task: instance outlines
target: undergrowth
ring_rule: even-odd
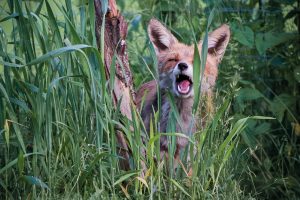
[[[282,197],[297,197],[297,190],[289,189],[300,185],[295,177],[282,175],[280,179],[272,175],[276,167],[265,168],[271,163],[269,154],[260,147],[266,138],[253,139],[250,133],[270,131],[266,117],[247,117],[263,114],[258,112],[242,116],[232,112],[236,105],[250,99],[237,99],[240,92],[240,77],[225,70],[219,75],[227,78],[225,90],[222,86],[215,96],[215,112],[209,116],[205,127],[200,128],[190,139],[189,145],[181,155],[182,164],[174,171],[172,159],[157,161],[159,153],[159,134],[155,120],[145,145],[141,139],[146,134],[137,109],[132,105],[132,122],[122,116],[118,108],[114,108],[112,94],[108,86],[112,79],[105,80],[102,56],[104,52],[98,49],[95,34],[95,16],[93,0],[84,2],[67,0],[63,3],[56,1],[20,1],[8,0],[0,3],[1,7],[0,30],[0,181],[0,199],[117,199],[121,198],[136,199],[181,199],[185,198],[198,199],[249,199],[260,197],[263,190],[269,190],[265,198],[274,195],[273,190],[280,190]],[[155,75],[155,57],[144,31],[141,21],[141,15],[131,16],[129,5],[120,2],[126,16],[130,21],[128,37],[129,54],[136,86],[151,78],[149,68]],[[125,171],[119,166],[123,158],[118,155],[118,148],[116,140],[116,126],[124,133],[131,152],[130,161],[130,170]],[[174,31],[181,39],[195,37],[199,40],[204,29],[194,26],[197,20],[188,15],[179,20],[192,35],[185,35],[186,31]],[[171,20],[168,12],[152,13],[145,13],[146,20],[152,14],[166,21]],[[232,64],[236,43],[233,43],[224,64]],[[174,144],[174,139],[183,135],[171,132],[167,134],[171,142],[170,147]],[[271,184],[263,187],[257,183],[257,176]],[[132,6],[142,13],[143,6],[135,2]],[[187,173],[191,167],[194,173],[189,177]],[[286,157],[277,164],[284,166]],[[142,149],[147,149],[146,158],[142,154]],[[135,42],[142,41],[143,46],[137,46]],[[142,160],[146,165],[146,172],[142,168]],[[205,102],[198,108],[205,110]],[[173,28],[171,21],[167,25]],[[194,155],[188,160],[188,154]],[[201,24],[208,24],[203,19]],[[192,13],[193,7],[191,2],[190,7]],[[264,171],[262,176],[258,170]],[[289,161],[299,163],[299,160]]]

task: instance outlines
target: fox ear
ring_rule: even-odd
[[[218,64],[222,59],[224,54],[230,38],[230,29],[228,25],[224,24],[209,34],[208,39],[208,53],[213,56],[216,57]]]
[[[154,19],[151,19],[148,26],[148,33],[149,37],[155,48],[156,53],[158,53],[169,48],[174,44],[178,42],[177,40],[167,28],[161,24],[158,20]]]

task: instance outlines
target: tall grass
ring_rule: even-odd
[[[158,114],[153,122],[149,135],[146,136],[140,117],[133,104],[132,121],[121,116],[119,108],[113,108],[112,91],[107,87],[113,77],[107,80],[103,78],[104,68],[102,58],[104,51],[98,50],[94,31],[95,23],[93,0],[89,0],[87,5],[81,2],[77,8],[70,0],[65,0],[64,4],[57,1],[51,4],[47,1],[31,2],[8,0],[2,3],[2,15],[0,21],[1,34],[0,69],[0,199],[26,198],[31,199],[74,199],[123,198],[178,199],[187,198],[196,199],[211,198],[238,199],[252,196],[245,194],[239,184],[239,178],[235,176],[235,170],[239,168],[239,160],[241,153],[237,151],[241,133],[245,128],[248,117],[235,121],[227,114],[234,94],[230,93],[225,97],[219,99],[214,117],[200,130],[190,138],[190,144],[181,156],[182,163],[175,171],[173,166],[174,162],[171,155],[169,160],[159,160],[159,137],[163,135],[157,126]],[[124,171],[120,166],[120,161],[125,158],[119,157],[115,135],[117,126],[124,133],[131,151],[130,170]],[[165,133],[170,139],[170,155],[174,153],[174,139],[183,135],[174,132],[174,124],[170,123],[170,133]],[[141,160],[146,163],[146,171],[142,171]],[[141,140],[142,136],[149,137],[144,145]],[[193,168],[193,175],[189,178],[188,173],[189,168]],[[145,159],[141,152],[143,148],[147,150]],[[172,116],[176,119],[175,108]],[[193,155],[189,160],[187,154]],[[262,119],[257,116],[252,119]],[[236,89],[234,84],[232,90]]]

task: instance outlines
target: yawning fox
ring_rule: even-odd
[[[187,135],[195,131],[195,126],[191,123],[193,119],[192,112],[192,108],[194,101],[193,76],[194,45],[189,46],[179,42],[166,27],[162,25],[157,19],[151,19],[148,26],[148,35],[155,49],[158,63],[159,84],[161,99],[160,132],[166,132],[171,107],[169,99],[166,95],[169,93],[173,95],[179,114],[179,121],[176,125],[176,132],[182,133]],[[218,66],[223,56],[230,37],[230,33],[229,26],[224,24],[220,27],[209,34],[208,39],[208,50],[207,59],[202,81],[201,90],[201,94],[209,94],[211,93],[216,81],[218,72]],[[141,116],[147,129],[149,129],[151,117],[154,115],[153,110],[156,112],[158,108],[158,98],[156,81],[154,80],[141,86],[137,93],[137,102],[138,106],[141,106],[142,99],[144,99],[143,108],[141,108]],[[187,139],[180,137],[178,137],[176,141],[176,146],[175,159],[178,158],[180,150],[187,145]],[[160,141],[161,147],[161,153],[164,154],[168,148],[167,138],[162,136]],[[202,40],[198,44],[199,53],[201,52],[202,44]]]

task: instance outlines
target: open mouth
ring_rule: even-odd
[[[190,77],[186,75],[182,74],[178,74],[176,77],[176,81],[177,89],[179,93],[180,94],[185,95],[189,93],[192,87],[193,82],[192,81]]]

